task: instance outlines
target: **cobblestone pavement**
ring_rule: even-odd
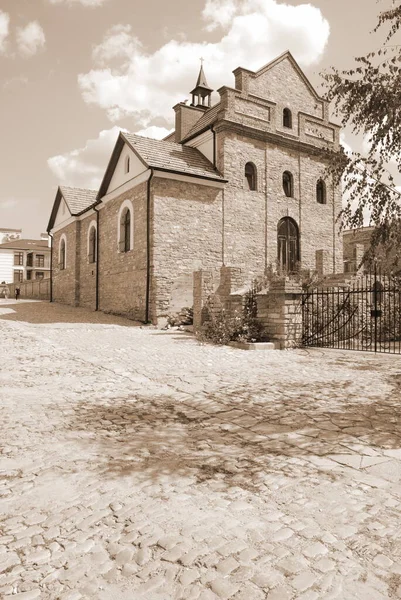
[[[400,417],[401,357],[336,351],[248,352],[231,348],[200,345],[188,334],[137,327],[123,319],[45,303],[6,304],[0,304],[1,364],[0,381],[0,597],[29,600],[137,600],[206,600],[219,599],[248,600],[378,600],[401,597],[401,421]]]

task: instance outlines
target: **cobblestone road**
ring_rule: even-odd
[[[0,384],[0,597],[29,600],[139,600],[223,600],[378,600],[401,597],[401,425],[400,411],[401,357],[334,351],[247,352],[225,347],[201,346],[188,334],[136,327],[123,319],[45,303],[0,304],[1,363]]]

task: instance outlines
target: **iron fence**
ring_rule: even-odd
[[[325,288],[315,288],[304,293],[302,299],[302,342],[304,346],[309,346],[401,354],[401,279],[394,277],[382,275],[376,270],[372,273],[360,276],[351,284]]]

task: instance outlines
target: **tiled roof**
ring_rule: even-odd
[[[221,107],[220,102],[219,102],[211,108],[206,111],[187,134],[184,139],[186,139],[199,132],[213,123],[217,120],[217,114]]]
[[[135,150],[146,164],[151,167],[179,173],[204,177],[224,182],[223,178],[204,155],[196,149],[172,142],[152,139],[124,132],[122,135],[126,140]]]
[[[67,187],[65,186],[60,186],[61,192],[68,206],[70,211],[73,216],[80,214],[96,202],[97,191],[87,189]]]
[[[37,251],[35,250],[43,251],[47,249],[50,251],[50,249],[48,246],[48,242],[44,240],[20,239],[14,241],[6,242],[0,245],[0,249],[5,249],[26,250]]]

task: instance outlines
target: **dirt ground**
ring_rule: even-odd
[[[191,335],[177,331],[161,331],[116,317],[55,304],[0,299],[0,598],[56,600],[217,600],[377,600],[401,598],[401,538],[400,515],[401,489],[401,357],[334,350],[248,351],[200,344]]]

